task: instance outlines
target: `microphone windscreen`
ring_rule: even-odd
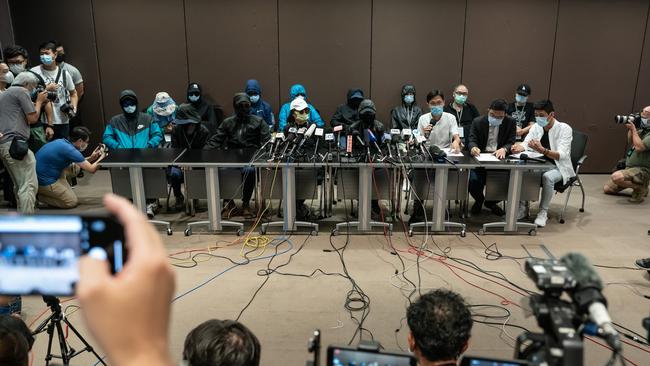
[[[588,287],[594,287],[600,290],[603,290],[602,280],[591,264],[588,259],[581,254],[577,253],[568,253],[560,259],[574,276],[575,280],[576,280],[578,289]]]

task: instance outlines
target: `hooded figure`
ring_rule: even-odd
[[[267,124],[260,118],[250,114],[251,108],[250,98],[244,93],[236,93],[233,99],[234,115],[225,119],[217,129],[216,133],[210,138],[206,146],[206,149],[224,148],[228,149],[243,148],[260,148],[270,137],[270,131]]]
[[[289,102],[285,103],[280,109],[278,131],[284,131],[286,124],[287,119],[290,113],[290,104],[296,97],[301,96],[307,101],[308,99],[306,89],[301,84],[296,84],[291,87],[290,91],[290,95]],[[317,127],[324,127],[324,122],[316,109],[312,105],[308,103],[310,111],[310,120],[312,123],[316,123]]]
[[[391,112],[391,124],[393,129],[409,129],[413,130],[418,128],[418,120],[422,114],[422,110],[415,101],[416,91],[413,85],[406,84],[402,87],[401,96],[401,105],[394,108]]]
[[[331,126],[334,127],[341,125],[346,129],[355,122],[359,121],[358,114],[358,109],[359,105],[364,98],[364,94],[362,89],[349,89],[347,93],[347,99],[346,104],[342,104],[338,106],[331,120]]]
[[[196,83],[190,83],[187,92],[187,102],[192,105],[198,113],[203,124],[207,129],[211,135],[215,133],[218,126],[223,119],[223,109],[218,105],[211,104],[204,98],[200,84]]]
[[[364,99],[359,105],[358,113],[359,117],[359,121],[354,123],[349,127],[348,134],[358,133],[363,141],[365,137],[364,130],[369,130],[377,139],[379,144],[384,134],[384,127],[382,123],[376,120],[376,108],[374,103],[369,99]],[[354,143],[356,144],[358,140],[354,139]]]
[[[153,121],[158,124],[163,131],[175,118],[175,113],[177,106],[175,102],[169,95],[166,91],[157,93],[153,103],[147,110],[148,114],[153,117]]]
[[[261,89],[260,85],[258,81],[254,79],[248,80],[246,85],[245,92],[249,97],[251,101],[251,114],[252,114],[261,118],[266,122],[270,130],[274,129],[275,122],[275,118],[271,107],[269,103],[263,100],[261,96]]]
[[[138,100],[136,94],[131,90],[125,90],[121,92],[119,102],[123,112],[111,118],[105,130],[103,137],[104,144],[110,149],[139,148],[157,148],[163,139],[163,135],[158,124],[154,123],[150,115],[138,111]]]

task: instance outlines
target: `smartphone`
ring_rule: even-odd
[[[336,346],[330,345],[327,351],[327,366],[369,365],[413,366],[417,366],[417,359],[412,355],[404,353],[391,353],[367,351],[345,346]]]
[[[87,254],[95,258],[107,261],[113,274],[121,271],[127,258],[123,227],[110,215],[1,215],[0,220],[0,295],[29,295],[33,294],[59,296],[73,296],[75,291],[75,286],[79,279],[78,263],[81,256]]]
[[[530,364],[526,361],[522,360],[507,360],[491,358],[480,357],[468,356],[464,356],[461,362],[460,366],[526,366]]]

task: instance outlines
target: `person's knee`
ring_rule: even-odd
[[[625,182],[625,178],[624,174],[620,171],[615,171],[611,176],[611,180],[618,185],[619,185],[624,182]]]

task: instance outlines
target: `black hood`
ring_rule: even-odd
[[[347,98],[348,103],[351,102],[352,96],[353,95],[358,92],[359,93],[361,94],[361,98],[363,101],[364,97],[364,94],[362,89],[358,88],[354,89],[354,88],[348,90],[346,98]]]
[[[407,85],[403,85],[401,92],[401,96],[402,98],[406,95],[410,93],[412,93],[415,97],[416,95],[416,91],[414,86],[410,84],[405,84]]]
[[[250,103],[250,97],[245,93],[236,93],[233,98],[233,107],[236,111],[237,107],[237,105],[243,102],[247,102]]]
[[[119,101],[121,107],[122,102],[127,99],[131,99],[131,100],[135,101],[137,108],[138,101],[136,93],[132,90],[126,89],[128,90],[123,90],[120,95]]]

